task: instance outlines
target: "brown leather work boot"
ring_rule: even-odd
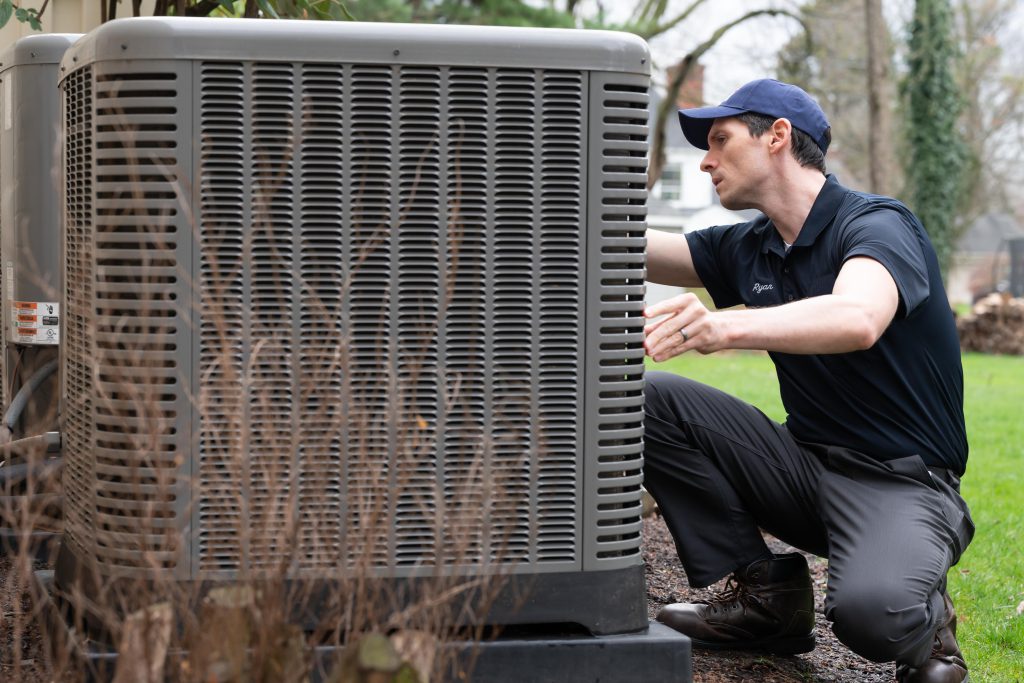
[[[782,655],[796,654],[811,651],[815,646],[813,593],[806,559],[797,552],[755,562],[735,572],[727,582],[725,592],[713,600],[694,603],[679,603],[665,606],[657,615],[656,620],[690,637],[694,648],[759,650]]]
[[[961,651],[956,640],[956,615],[954,606],[948,593],[943,592],[946,618],[936,631],[933,647],[930,657],[922,666],[916,668],[906,664],[897,665],[896,676],[898,683],[969,683],[968,669]]]

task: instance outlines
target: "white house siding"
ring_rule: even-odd
[[[86,33],[101,24],[101,4],[99,0],[50,0],[42,18],[42,31],[34,31],[26,24],[20,22],[13,18],[0,31],[0,51],[4,50],[22,37],[39,33]],[[117,8],[119,18],[131,16],[131,1],[121,0]],[[143,0],[141,12],[143,16],[152,15],[155,0]],[[39,9],[43,4],[43,0],[22,0],[20,7]]]

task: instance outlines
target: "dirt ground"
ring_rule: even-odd
[[[826,580],[826,563],[822,559],[807,555],[815,588],[817,648],[810,653],[789,657],[733,652],[704,653],[696,650],[693,657],[693,680],[697,683],[736,683],[740,682],[777,683],[801,682],[891,683],[894,679],[894,664],[875,664],[854,654],[836,639],[823,616],[823,599]],[[644,559],[646,567],[648,610],[651,619],[664,604],[700,599],[723,587],[719,584],[708,589],[693,590],[689,588],[677,557],[672,539],[661,517],[654,515],[646,519],[644,525]],[[773,552],[790,552],[794,549],[774,539],[768,539]]]
[[[694,653],[693,661],[694,681],[698,683],[721,683],[751,682],[766,683],[811,682],[890,683],[893,679],[894,665],[879,665],[860,658],[836,640],[822,615],[826,565],[823,560],[808,556],[816,589],[817,623],[816,627],[817,647],[813,652],[793,657],[784,657],[734,652]],[[7,683],[44,683],[52,679],[45,673],[40,634],[35,626],[20,635],[11,628],[17,610],[31,610],[29,602],[23,599],[20,609],[13,600],[10,561],[0,556],[0,608],[3,620],[0,624],[0,681]],[[675,552],[674,545],[662,519],[655,514],[644,522],[644,559],[646,567],[648,612],[652,618],[663,604],[687,601],[707,596],[709,591],[689,589]],[[771,539],[775,552],[791,552],[789,547]],[[13,659],[17,654],[22,664],[20,673],[15,674]]]

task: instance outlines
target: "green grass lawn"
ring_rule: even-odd
[[[970,505],[977,529],[975,539],[957,566],[950,571],[950,592],[956,603],[959,621],[959,641],[965,653],[974,683],[1005,683],[1024,682],[1024,615],[1016,611],[1024,600],[1024,446],[1024,358],[964,354],[965,410],[971,450],[968,469],[962,483],[962,493]],[[688,354],[660,364],[650,363],[649,368],[671,371],[717,387],[756,405],[772,418],[782,421],[785,415],[780,402],[774,368],[765,353],[730,352],[706,356]]]

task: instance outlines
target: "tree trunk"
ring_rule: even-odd
[[[893,185],[893,146],[895,142],[893,134],[893,116],[891,106],[893,91],[889,64],[887,39],[888,35],[882,14],[881,0],[865,0],[868,64],[867,84],[868,88],[869,116],[868,143],[870,186],[871,192],[892,196],[895,192]]]

